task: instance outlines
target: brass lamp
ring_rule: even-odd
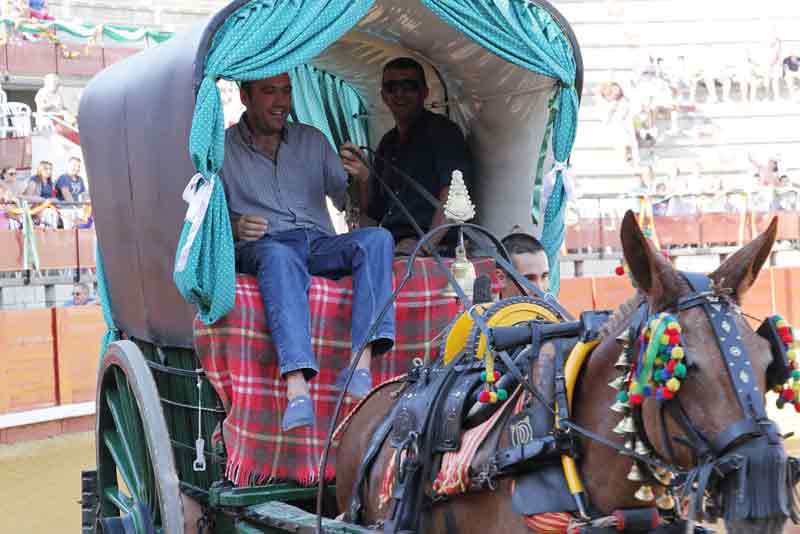
[[[451,177],[451,182],[447,200],[444,206],[444,213],[448,222],[463,223],[468,221],[475,217],[475,206],[471,201],[463,177],[463,173],[459,170],[453,170]],[[477,276],[474,266],[467,258],[462,229],[459,229],[458,244],[455,249],[455,258],[450,267],[453,276],[466,295],[471,299],[473,294],[473,285]],[[442,295],[449,297],[455,297],[458,295],[449,283]]]

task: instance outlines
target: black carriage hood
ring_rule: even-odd
[[[173,282],[173,263],[187,205],[182,200],[183,189],[195,171],[187,150],[197,88],[203,76],[203,63],[215,31],[245,0],[236,0],[216,14],[206,25],[176,36],[164,43],[144,51],[99,73],[84,90],[80,103],[79,126],[87,174],[90,184],[97,236],[103,259],[115,324],[128,335],[164,346],[192,347],[193,308],[183,300]]]

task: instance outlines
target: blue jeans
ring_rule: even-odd
[[[373,354],[378,355],[390,350],[394,343],[395,326],[394,305],[389,309],[372,337],[367,340],[368,330],[392,294],[392,267],[394,243],[391,233],[381,228],[366,228],[340,235],[329,235],[316,230],[303,228],[265,236],[257,241],[239,243],[237,250],[238,271],[257,276],[268,325],[277,351],[279,368],[282,375],[302,369],[307,380],[318,374],[319,366],[312,352],[308,293],[312,274],[334,278],[351,272],[353,279],[352,328],[352,349],[357,350],[365,340],[372,345]]]

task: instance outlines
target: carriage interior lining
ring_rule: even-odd
[[[424,65],[430,90],[427,106],[433,111],[448,114],[464,131],[473,154],[476,174],[471,194],[477,206],[478,221],[502,237],[516,225],[532,232],[530,196],[540,148],[548,115],[548,101],[555,87],[556,80],[517,66],[488,51],[442,20],[417,0],[399,3],[388,0],[377,0],[363,19],[350,31],[309,63],[333,74],[350,84],[366,101],[372,147],[376,146],[381,136],[393,126],[393,119],[380,97],[380,84],[383,64],[398,56],[412,56]],[[552,163],[552,151],[548,148],[547,170]]]

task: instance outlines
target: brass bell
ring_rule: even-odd
[[[615,338],[616,341],[620,343],[623,347],[627,347],[630,346],[631,341],[630,339],[629,330],[626,328],[620,335]]]
[[[618,434],[626,434],[635,432],[635,426],[632,417],[628,416],[622,419],[616,426],[613,431]]]
[[[614,365],[616,369],[621,370],[626,370],[631,366],[624,352],[621,352],[619,357],[617,361],[616,361]]]
[[[659,473],[657,469],[654,473],[654,476],[659,483],[665,486],[667,486],[671,483],[673,478],[673,474],[666,470],[662,470]]]
[[[670,510],[675,508],[675,499],[669,494],[665,493],[656,499],[656,504],[659,509],[666,510]]]
[[[644,476],[638,466],[638,464],[634,463],[631,468],[626,478],[631,481],[641,481],[645,480]]]
[[[633,439],[629,439],[625,441],[624,446],[625,449],[629,450],[633,449],[634,445],[634,443]]]
[[[625,375],[621,375],[612,381],[608,383],[609,387],[610,387],[616,390],[621,390],[625,385],[626,380],[625,379]]]
[[[649,455],[651,451],[649,450],[641,440],[637,439],[636,442],[634,451],[638,454],[644,456]]]
[[[610,409],[615,412],[620,413],[627,413],[630,408],[629,404],[626,402],[622,402],[618,400],[611,406],[611,408]]]
[[[638,500],[648,502],[654,500],[655,497],[652,488],[648,485],[642,485],[633,496]]]

